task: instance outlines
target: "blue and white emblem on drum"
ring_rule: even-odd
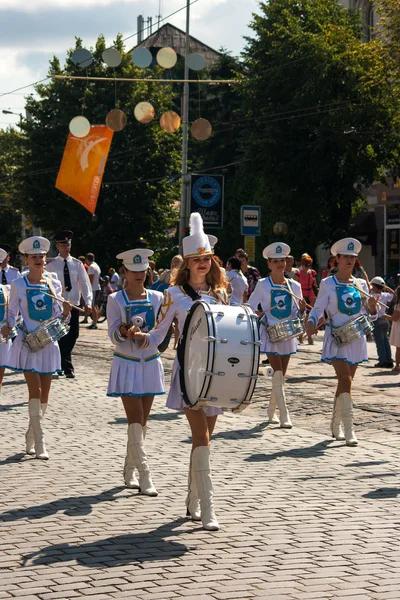
[[[27,289],[27,301],[29,318],[34,321],[41,322],[45,321],[51,318],[53,310],[52,299],[40,289]]]
[[[339,312],[346,315],[351,316],[355,315],[359,313],[361,309],[361,299],[360,294],[358,290],[352,287],[344,286],[336,287],[338,307]]]
[[[292,310],[292,299],[289,293],[282,289],[271,289],[271,306],[273,307],[270,312],[273,317],[280,319],[288,319],[291,314]]]
[[[131,305],[125,307],[126,323],[133,323],[135,318],[141,317],[144,323],[139,327],[143,333],[146,333],[153,329],[155,324],[155,318],[153,306],[145,305]]]

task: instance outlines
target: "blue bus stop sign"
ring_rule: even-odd
[[[245,236],[259,236],[261,227],[261,211],[260,206],[246,206],[241,206],[241,234]]]

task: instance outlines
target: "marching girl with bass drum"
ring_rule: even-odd
[[[331,426],[333,437],[339,440],[345,440],[347,446],[356,446],[358,443],[353,427],[351,387],[359,363],[368,361],[367,342],[366,335],[372,331],[370,320],[365,315],[373,315],[372,320],[376,319],[377,305],[375,298],[370,296],[367,282],[363,279],[355,278],[352,274],[356,259],[363,246],[358,240],[351,238],[344,238],[335,243],[330,252],[336,257],[338,270],[335,274],[321,281],[319,294],[313,308],[310,312],[307,324],[307,334],[313,334],[325,310],[330,320],[326,323],[321,361],[333,364],[338,381],[334,402]],[[342,427],[342,421],[344,426],[344,434]]]
[[[45,259],[51,243],[46,238],[35,236],[23,240],[19,246],[19,252],[25,256],[29,271],[26,275],[13,281],[11,285],[8,316],[8,323],[2,327],[2,337],[7,337],[16,325],[18,316],[21,315],[23,322],[18,325],[18,334],[12,346],[6,367],[23,372],[28,386],[29,398],[29,426],[26,436],[26,450],[28,454],[35,454],[36,458],[48,460],[49,456],[45,444],[42,426],[42,420],[48,404],[52,375],[61,369],[60,354],[57,339],[69,331],[64,324],[70,317],[71,306],[69,302],[61,301],[62,307],[54,297],[60,298],[62,289],[61,284],[55,275],[45,271]],[[30,333],[32,338],[39,329],[46,334],[46,344],[35,352],[26,342]],[[51,329],[46,329],[50,321],[54,322]],[[59,336],[55,335],[57,329]]]
[[[301,286],[298,282],[285,278],[286,258],[290,253],[290,247],[282,242],[276,242],[266,247],[263,251],[263,256],[268,262],[268,266],[271,271],[269,276],[259,281],[248,302],[255,312],[260,304],[263,312],[260,335],[261,339],[261,352],[265,353],[274,372],[272,380],[272,388],[271,397],[268,408],[268,416],[271,423],[280,423],[280,428],[291,428],[292,424],[286,404],[284,388],[285,377],[291,355],[296,353],[298,349],[298,343],[297,338],[304,330],[299,314],[305,311],[306,305],[303,299]],[[277,405],[279,409],[279,419],[276,414]]]
[[[165,337],[174,319],[177,319],[180,333],[184,331],[184,325],[193,302],[200,299],[212,304],[226,302],[227,297],[225,276],[214,259],[209,239],[203,230],[203,224],[200,214],[194,212],[190,218],[190,235],[183,239],[183,264],[172,274],[171,287],[164,291],[164,297],[156,327],[148,333],[135,332],[135,340],[140,343],[142,348],[156,348]],[[176,357],[173,367],[170,390],[167,401],[167,408],[184,411],[192,431],[192,449],[189,470],[188,493],[186,501],[187,511],[194,521],[201,521],[205,530],[218,530],[219,526],[214,512],[213,495],[210,462],[210,441],[218,415],[222,413],[222,408],[209,406],[198,409],[188,408],[183,399],[180,384],[180,366]]]
[[[133,489],[139,489],[142,494],[157,497],[158,493],[153,483],[144,446],[147,429],[147,422],[155,395],[164,394],[164,374],[159,350],[141,349],[132,336],[135,329],[148,333],[155,325],[157,315],[163,300],[163,293],[147,289],[144,286],[149,267],[149,257],[155,253],[148,249],[134,249],[118,254],[117,258],[123,260],[123,274],[125,281],[125,288],[108,296],[107,310],[108,332],[111,341],[115,346],[107,393],[108,397],[121,397],[128,421],[128,437],[127,452],[124,468],[124,478],[126,486]]]

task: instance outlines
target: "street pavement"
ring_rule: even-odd
[[[212,462],[217,516],[221,527],[220,532],[206,532],[186,518],[184,505],[190,444],[189,428],[181,413],[165,409],[165,396],[156,397],[150,419],[146,444],[159,497],[148,498],[124,487],[122,476],[127,426],[121,402],[105,396],[112,351],[104,323],[96,332],[84,329],[75,351],[76,380],[54,379],[49,407],[44,423],[50,460],[45,462],[24,455],[24,435],[27,423],[27,389],[22,376],[6,373],[0,408],[0,597],[48,600],[70,598],[160,600],[176,599],[215,600],[262,598],[270,600],[300,600],[317,599],[369,600],[400,599],[400,374],[375,369],[376,355],[374,343],[368,344],[372,360],[358,370],[354,384],[355,420],[359,446],[351,449],[329,437],[329,423],[335,387],[334,369],[319,362],[323,335],[319,334],[313,346],[304,345],[291,361],[287,381],[287,396],[294,427],[290,431],[268,425],[266,411],[272,379],[260,376],[252,406],[240,415],[226,414],[218,420],[212,443]],[[172,349],[163,358],[169,381],[173,357]]]

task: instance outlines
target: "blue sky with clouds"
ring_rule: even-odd
[[[154,24],[160,7],[163,18],[186,5],[184,0],[28,0],[1,0],[0,7],[0,95],[45,77],[48,70],[48,62],[54,54],[64,61],[67,48],[74,46],[75,36],[82,38],[86,47],[92,46],[99,34],[104,35],[110,45],[119,31],[126,37],[136,32],[137,15],[141,14],[146,18],[152,15]],[[191,6],[191,34],[216,50],[222,46],[238,55],[244,46],[243,36],[251,35],[248,25],[254,12],[259,12],[259,0],[199,0]],[[24,111],[24,96],[34,90],[28,88],[0,98],[0,111],[4,109],[19,113]],[[167,20],[185,30],[185,9]],[[5,115],[0,112],[0,127],[5,128],[6,124],[18,122],[18,116]],[[135,45],[136,40],[134,36],[127,44]]]

